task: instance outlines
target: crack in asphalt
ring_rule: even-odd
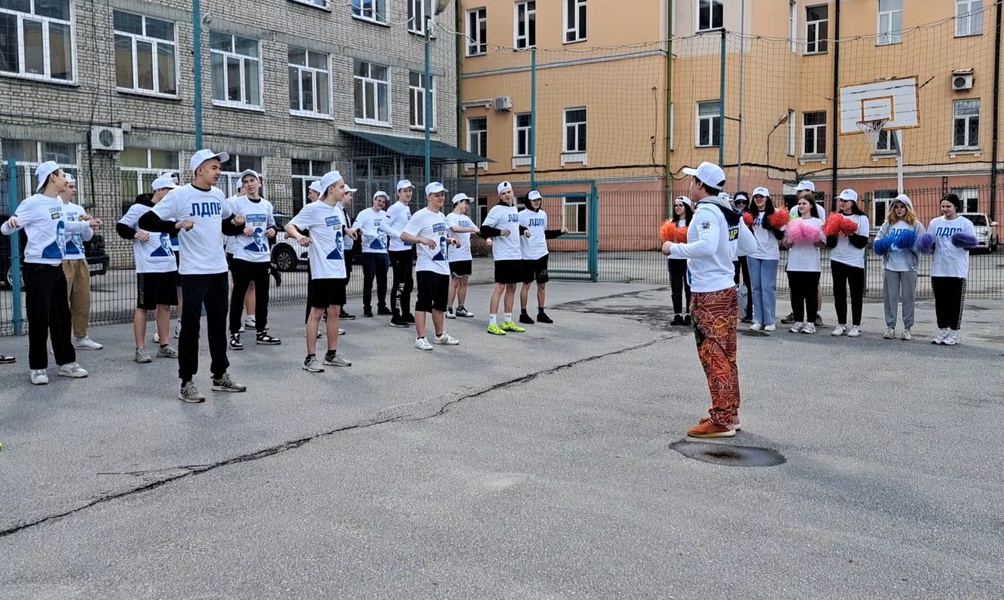
[[[451,407],[462,402],[480,397],[495,391],[502,390],[533,381],[539,377],[556,373],[579,365],[649,347],[666,339],[660,337],[648,342],[597,355],[590,356],[538,371],[491,386],[446,402],[433,414],[412,418],[396,416],[381,419],[377,417],[358,423],[315,434],[206,465],[187,465],[147,471],[119,472],[102,472],[97,475],[119,475],[142,476],[169,471],[183,471],[175,475],[156,480],[144,485],[99,496],[80,506],[15,525],[0,531],[0,539],[75,514],[98,505],[122,498],[152,490],[186,478],[210,472],[223,467],[262,459],[297,449],[313,441],[348,431],[373,427],[395,422],[414,422],[436,418],[445,415]]]

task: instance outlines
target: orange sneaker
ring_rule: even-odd
[[[717,425],[710,421],[699,425],[688,430],[686,434],[690,437],[701,438],[711,438],[732,437],[736,434],[735,430],[725,426]]]
[[[733,419],[731,424],[734,430],[738,432],[742,429],[741,423],[737,416],[733,418]],[[712,418],[706,416],[699,419],[699,424],[704,424],[710,422]]]

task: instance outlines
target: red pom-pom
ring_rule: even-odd
[[[768,219],[771,226],[776,230],[780,230],[789,223],[790,217],[789,213],[779,211],[772,214]]]
[[[677,243],[687,243],[688,227],[677,227]]]
[[[751,228],[753,227],[754,219],[753,215],[751,213],[747,212],[743,214],[743,219],[746,225]]]
[[[831,213],[827,218],[823,227],[823,233],[828,237],[840,235],[843,226],[842,223],[847,220],[841,215],[837,213]]]
[[[663,242],[676,242],[677,230],[676,223],[670,220],[666,220],[660,228],[660,236]]]
[[[840,226],[840,233],[847,237],[857,234],[858,230],[858,223],[849,219],[844,218]]]

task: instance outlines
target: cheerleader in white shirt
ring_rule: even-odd
[[[788,254],[787,270],[794,323],[789,332],[812,334],[816,332],[814,321],[817,315],[818,307],[817,301],[821,268],[819,249],[825,246],[825,238],[821,230],[822,222],[819,218],[815,203],[803,196],[798,201],[796,208],[800,216],[785,227],[786,235],[782,243],[789,249]]]
[[[691,291],[687,274],[687,258],[671,255],[667,259],[667,266],[670,279],[671,297],[674,315],[670,325],[675,326],[688,326],[692,324],[689,310],[691,298]],[[663,225],[660,232],[663,242],[680,243],[686,243],[688,232],[687,228],[693,217],[692,201],[686,195],[675,198],[672,218]]]
[[[868,218],[857,205],[858,195],[853,189],[844,189],[838,197],[838,212],[829,216],[823,228],[828,247],[832,249],[830,255],[830,260],[834,289],[834,300],[838,323],[831,335],[854,337],[860,336],[865,278],[865,249],[867,245],[870,231]],[[847,328],[847,291],[850,287],[852,320],[850,329]]]
[[[942,216],[932,220],[927,230],[933,237],[933,256],[931,268],[931,279],[939,331],[932,344],[955,346],[959,343],[961,325],[969,266],[969,249],[977,246],[976,232],[972,222],[960,216],[961,202],[956,194],[946,194],[941,203]]]
[[[920,249],[918,243],[925,234],[925,229],[915,215],[912,202],[908,196],[901,194],[892,201],[887,219],[877,233],[873,246],[876,253],[883,257],[883,294],[886,329],[883,339],[894,339],[896,335],[897,311],[902,304],[902,319],[904,327],[900,340],[908,341],[912,339],[911,329],[915,321],[915,299]]]

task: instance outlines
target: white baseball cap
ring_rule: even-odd
[[[334,185],[343,179],[342,175],[337,171],[330,171],[321,178],[319,185],[321,189],[320,194],[325,194],[330,186]]]
[[[175,183],[170,173],[165,175],[162,175],[154,180],[151,185],[151,190],[156,191],[163,189],[173,189],[178,187],[176,183]]]
[[[216,159],[222,162],[227,162],[230,158],[229,154],[225,152],[215,153],[211,150],[207,149],[203,149],[196,152],[192,157],[190,161],[190,170],[194,171],[205,162],[212,159]]]
[[[913,204],[911,199],[907,195],[903,194],[900,194],[894,198],[892,202],[895,204],[896,202],[900,202],[907,206],[911,210],[913,210]]]
[[[381,197],[385,199],[385,200],[389,200],[390,199],[389,195],[385,192],[381,190],[382,191],[377,191],[373,196],[374,201],[377,197]]]
[[[38,184],[35,192],[40,192],[44,186],[49,176],[60,169],[59,165],[53,161],[46,161],[36,167],[35,174],[38,180]]]
[[[354,193],[359,190],[357,189],[359,188],[353,188],[346,185],[345,192],[348,193]]]
[[[680,196],[679,198],[678,196],[674,202],[674,205],[676,201],[682,202],[688,206],[692,207],[692,200],[685,196]]]
[[[538,190],[532,190],[527,194],[527,199],[531,201],[544,199]]]
[[[858,198],[857,192],[851,189],[845,189],[839,194],[838,199],[846,201],[857,202]]]
[[[758,187],[753,190],[752,195],[754,197],[759,195],[765,197],[770,198],[770,193],[768,189],[764,187]]]
[[[721,190],[724,186],[726,180],[724,171],[719,166],[709,162],[702,162],[696,169],[692,168],[682,168],[683,173],[696,177],[700,181],[707,186],[714,189]]]
[[[749,202],[749,198],[747,193],[745,192],[737,192],[734,197],[734,201],[739,202],[737,201],[742,201]]]
[[[427,185],[425,189],[425,193],[427,196],[431,194],[438,193],[443,193],[447,191],[445,187],[439,182],[432,182]]]
[[[816,189],[814,184],[810,181],[804,180],[798,183],[795,189],[796,192],[803,191],[808,191],[815,192]]]
[[[513,189],[511,184],[507,181],[502,181],[504,182],[499,183],[497,187],[497,192],[500,196],[504,191]]]
[[[74,184],[77,182],[76,181],[71,173],[67,172],[65,174],[65,182],[68,184]]]
[[[320,181],[313,181],[308,187],[308,189],[313,191],[319,194],[323,193],[323,189],[320,185]]]
[[[456,205],[457,204],[462,201],[470,201],[473,199],[461,192],[455,195],[452,199],[452,204]]]
[[[410,188],[413,189],[415,187],[409,180],[405,179],[401,180],[397,183],[396,190],[399,191]]]
[[[246,169],[239,174],[239,179],[243,184],[243,180],[246,176],[251,175],[255,177],[261,183],[262,180],[261,175],[252,169]]]

